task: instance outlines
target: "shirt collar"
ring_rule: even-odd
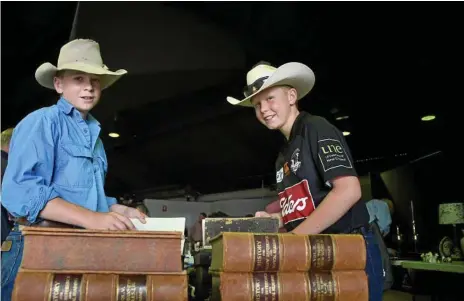
[[[68,115],[72,113],[75,108],[72,104],[68,102],[65,98],[61,97],[60,98],[57,104],[58,108]],[[100,124],[97,119],[95,119],[89,112],[87,115],[87,122],[91,123],[95,123],[96,125],[100,125]]]
[[[99,126],[100,126],[100,124],[98,120],[93,117],[93,114],[92,116],[89,112],[87,115],[87,122],[90,124],[95,124]]]
[[[73,110],[74,108],[67,100],[62,97],[61,96],[57,104],[58,108],[62,110],[65,114],[69,115]]]

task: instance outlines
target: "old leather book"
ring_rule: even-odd
[[[241,301],[245,300],[254,301],[270,300],[279,301],[314,301],[318,300],[329,301],[368,301],[368,284],[367,277],[364,271],[320,271],[322,272],[299,273],[262,272],[258,273],[227,273],[213,274],[212,282],[212,301]]]
[[[210,245],[210,240],[214,237],[218,235],[222,232],[248,232],[271,233],[277,233],[279,230],[279,222],[276,218],[262,217],[251,217],[249,218],[207,218],[203,220],[203,245],[206,246]]]
[[[296,235],[288,233],[237,233],[225,232],[211,240],[212,248],[212,260],[210,269],[214,271],[235,272],[268,271],[295,272],[305,272],[311,270],[364,270],[366,262],[366,251],[364,238],[360,235],[336,234],[302,235]]]
[[[24,241],[24,253],[21,268],[29,270],[37,270],[55,272],[67,270],[79,271],[89,273],[127,273],[176,272],[182,272],[181,251],[181,232],[129,231],[113,231],[74,229],[40,228],[28,227],[23,229]]]
[[[59,274],[39,272],[28,272],[20,271],[17,276],[12,296],[13,301],[111,301],[183,301],[188,299],[187,292],[187,276],[185,273],[138,275],[96,274]]]

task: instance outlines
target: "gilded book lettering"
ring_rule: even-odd
[[[142,275],[120,275],[118,280],[117,301],[147,301],[146,276]]]
[[[279,269],[279,262],[280,264],[279,255],[279,237],[276,235],[254,235],[254,271],[275,271]]]
[[[316,236],[310,236],[309,239],[311,254],[311,268],[316,269],[321,271],[326,270],[332,270],[334,262],[334,254],[332,237],[329,235],[318,235]]]
[[[262,273],[254,273],[252,279],[252,301],[279,301],[279,291],[278,278],[277,273],[268,273],[264,272]]]
[[[50,301],[81,301],[81,291],[82,275],[74,274],[57,274],[53,277],[50,295],[48,299]]]

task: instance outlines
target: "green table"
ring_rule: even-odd
[[[457,261],[449,263],[429,263],[420,261],[401,260],[401,266],[406,269],[423,270],[454,273],[460,273],[464,274],[464,261]]]
[[[404,269],[410,280],[408,286],[401,285],[407,291],[413,295],[413,300],[416,300],[416,297],[420,295],[428,295],[432,297],[432,300],[462,300],[461,292],[462,290],[462,282],[464,271],[464,261],[456,261],[449,263],[431,263],[415,260],[393,260],[391,265]]]

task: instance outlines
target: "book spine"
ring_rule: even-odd
[[[25,235],[24,240],[24,253],[21,265],[23,269],[38,270],[81,270],[90,273],[94,271],[108,271],[120,273],[129,272],[137,272],[141,274],[155,272],[182,272],[181,251],[181,240],[174,238],[140,238],[133,235],[129,237],[109,237],[91,235],[87,236],[79,236],[65,235],[61,236],[51,235]],[[128,256],[128,254],[138,254],[138,256]],[[148,252],[140,252],[140,250],[151,250]]]
[[[311,301],[368,301],[368,284],[367,277],[364,271],[330,271],[325,272],[297,273],[279,273],[275,272],[271,273],[266,272],[258,273],[223,273],[212,276],[221,280],[212,282],[214,285],[212,299],[216,301],[220,300],[227,301],[245,300],[256,301],[263,301],[268,300],[279,301],[288,300]]]
[[[252,233],[236,235],[232,233],[223,233],[223,258],[221,266],[211,266],[212,270],[239,272],[265,271],[272,272],[304,272],[312,270],[322,271],[333,270],[364,270],[366,262],[366,250],[364,238],[360,235],[308,235],[270,234],[252,234]]]
[[[128,275],[106,274],[89,274],[55,273],[28,272],[20,271],[16,278],[12,296],[12,301],[99,301],[103,300],[114,301],[143,301],[162,300],[183,301],[188,299],[187,294],[187,277],[185,274],[173,275]]]

